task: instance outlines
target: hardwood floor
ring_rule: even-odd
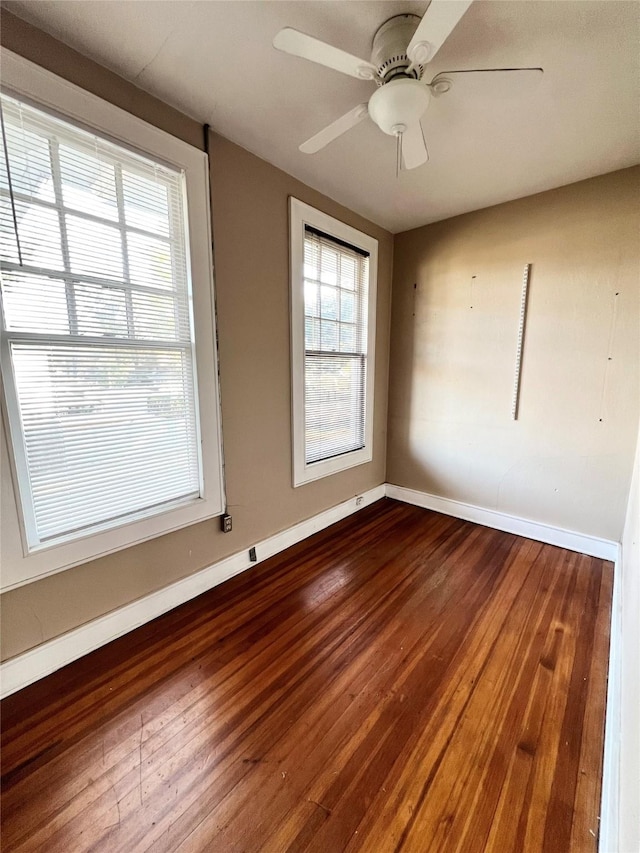
[[[611,564],[385,499],[3,701],[3,851],[213,851],[217,853],[323,851],[512,853],[596,851],[597,843],[612,577]]]

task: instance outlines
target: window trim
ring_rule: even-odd
[[[171,509],[171,504],[156,513],[144,511],[130,517],[121,525],[75,538],[71,541],[28,547],[19,492],[20,477],[12,449],[18,419],[5,390],[2,401],[2,413],[9,454],[3,461],[2,517],[2,574],[0,588],[4,591],[220,514],[224,511],[225,502],[214,301],[208,158],[205,153],[2,47],[2,86],[8,91],[84,128],[94,130],[118,144],[183,170],[185,174],[189,247],[187,260],[191,275],[196,358],[195,371],[200,419],[204,488],[201,496]],[[8,489],[6,482],[9,467],[12,485]]]
[[[373,425],[374,403],[378,240],[295,198],[289,197],[290,248],[290,317],[292,402],[292,456],[293,486],[297,487],[353,467],[370,462],[373,457]],[[305,418],[304,369],[305,357],[304,320],[304,242],[306,225],[362,250],[369,254],[368,311],[365,399],[365,443],[363,448],[345,453],[325,460],[307,463],[305,457]]]

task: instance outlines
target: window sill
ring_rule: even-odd
[[[370,446],[322,461],[311,463],[306,463],[302,466],[295,468],[293,486],[297,487],[308,483],[372,461],[373,456],[372,447]]]

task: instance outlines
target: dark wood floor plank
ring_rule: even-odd
[[[496,733],[490,721],[499,718],[502,722],[499,735],[503,743],[515,740],[518,715],[522,713],[522,701],[528,694],[529,686],[524,676],[530,663],[530,640],[539,636],[539,629],[545,613],[539,606],[541,581],[538,558],[508,609],[502,613],[482,614],[480,625],[486,624],[493,630],[492,643],[482,660],[482,668],[467,695],[456,720],[452,721],[449,736],[436,760],[428,761],[435,769],[427,783],[423,784],[411,819],[405,826],[398,849],[410,849],[426,832],[434,849],[454,842],[449,836],[457,834],[450,816],[458,810],[465,782],[470,793],[477,793],[479,784],[486,784],[484,808],[470,812],[478,818],[472,835],[475,839],[487,834],[492,811],[492,799],[500,789],[506,768],[505,759],[510,750],[503,748],[494,751]],[[447,771],[450,759],[459,767],[459,773],[453,776]],[[480,777],[485,768],[489,769],[488,782]]]
[[[539,803],[545,799],[544,788],[552,777],[557,753],[558,720],[562,718],[567,697],[568,670],[571,660],[571,650],[568,646],[560,647],[560,641],[564,636],[562,609],[568,602],[578,602],[578,596],[575,583],[574,555],[566,554],[562,573],[553,588],[548,577],[544,579],[544,590],[550,593],[547,602],[547,618],[544,627],[544,634],[531,659],[533,666],[529,674],[531,684],[529,701],[523,716],[518,713],[517,704],[511,707],[519,722],[515,740],[508,744],[507,753],[510,758],[509,770],[502,787],[488,841],[488,847],[510,849],[526,848],[539,849],[539,844],[531,834],[536,832],[540,816],[537,812]],[[547,732],[546,721],[551,721],[551,731]],[[539,799],[539,784],[543,790]],[[544,827],[544,812],[541,821]]]
[[[384,499],[3,702],[3,851],[218,851],[224,853],[328,851],[491,852],[594,851],[600,789],[612,577],[611,564]]]
[[[613,576],[605,567],[601,578],[587,692],[585,713],[572,825],[570,853],[580,853],[584,851],[597,850],[599,837],[602,760],[602,748],[599,756],[595,751],[598,744],[602,747],[602,722],[601,709],[606,705],[607,676],[610,618],[613,590]]]

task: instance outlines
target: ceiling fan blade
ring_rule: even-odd
[[[460,81],[475,81],[482,80],[484,75],[492,75],[487,77],[487,81],[492,87],[491,94],[522,95],[522,86],[534,84],[542,80],[544,72],[540,67],[520,68],[467,69],[463,70],[439,72],[428,85],[433,95],[438,96],[447,92],[458,76]]]
[[[421,124],[419,121],[409,127],[402,135],[402,156],[404,163],[404,168],[408,170],[416,168],[429,161],[429,156]]]
[[[299,146],[300,151],[307,154],[312,154],[317,152],[341,135],[362,121],[368,115],[367,104],[363,103],[353,109],[333,122],[318,133]]]
[[[432,0],[407,48],[407,55],[414,64],[425,64],[431,61],[471,4],[472,0]]]
[[[279,31],[273,39],[273,46],[280,51],[312,61],[359,79],[374,79],[377,75],[376,68],[372,63],[354,56],[322,41],[291,28],[287,27]]]

